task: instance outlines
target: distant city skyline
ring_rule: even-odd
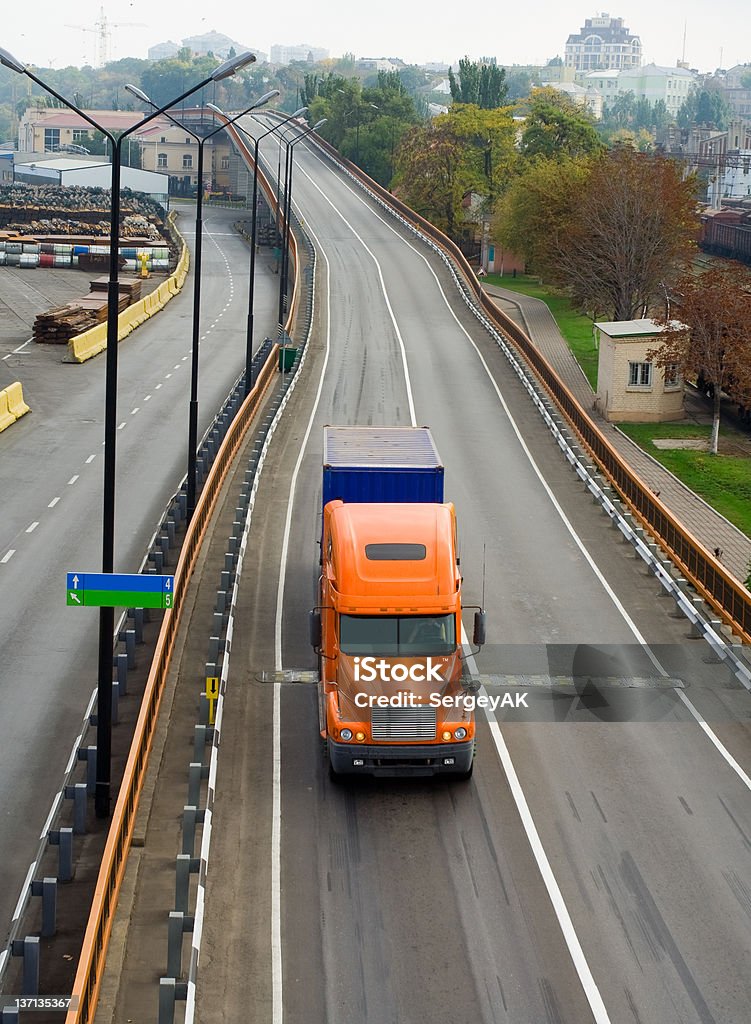
[[[293,46],[303,44],[328,50],[333,59],[351,51],[357,57],[396,57],[408,64],[456,63],[462,56],[495,58],[502,65],[542,64],[557,56],[563,57],[567,36],[579,31],[585,20],[605,12],[587,2],[567,3],[545,11],[517,5],[507,17],[500,8],[459,9],[452,21],[431,5],[405,5],[397,0],[380,0],[378,21],[373,18],[373,7],[363,5],[360,11],[344,0],[330,0],[323,8],[288,0],[281,20],[277,8],[216,9],[208,15],[206,5],[192,0],[181,3],[179,18],[170,17],[167,7],[147,4],[145,0],[117,0],[103,4],[85,1],[71,7],[47,0],[37,0],[26,16],[20,7],[4,26],[0,44],[26,63],[55,68],[96,63],[103,20],[106,26],[111,60],[127,57],[146,58],[149,47],[217,30],[269,55],[273,45]],[[659,5],[650,0],[631,0],[606,7],[642,40],[643,61],[672,67],[683,57],[685,29],[685,60],[703,73],[751,61],[751,33],[747,0],[729,0],[708,13],[706,0],[667,0]]]

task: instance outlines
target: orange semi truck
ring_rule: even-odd
[[[324,427],[323,510],[319,604],[311,613],[311,642],[319,657],[319,713],[321,734],[327,746],[330,774],[413,775],[449,774],[468,779],[472,773],[475,742],[475,717],[463,683],[461,578],[457,550],[457,525],[453,504],[443,502],[443,468],[428,427]],[[485,612],[476,609],[473,642],[481,646],[485,637]]]

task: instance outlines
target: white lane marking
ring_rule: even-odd
[[[48,504],[48,508],[54,508],[59,501],[61,500],[60,496],[57,496],[52,499],[52,501]]]
[[[120,430],[122,430],[126,425],[125,421],[124,421],[119,424],[117,429]]]
[[[178,370],[181,366],[180,362],[173,367],[173,370]]]
[[[741,767],[728,750],[709,726],[706,721],[689,699],[685,695],[681,689],[676,689],[676,693],[686,706],[703,731],[721,755],[747,788],[751,791],[751,778]]]
[[[168,373],[166,374],[165,375],[165,379],[167,379],[171,378],[172,374],[173,373]]]
[[[96,454],[91,454],[85,461],[86,464],[90,464],[96,458]]]
[[[312,178],[301,168],[302,172],[348,228],[357,239],[374,262],[377,270],[382,293],[397,339],[400,348],[408,398],[411,425],[416,427],[417,423],[413,400],[410,377],[405,346],[386,288],[380,263],[373,252],[351,224]]]
[[[281,791],[280,684],[274,684],[273,716],[272,847],[271,900],[272,1006],[272,1024],[283,1024],[283,975],[281,929]],[[282,613],[292,516],[298,476],[321,397],[330,351],[330,264],[324,249],[312,230],[308,228],[323,256],[327,268],[326,307],[326,341],[324,358],[315,399],[293,472],[290,485],[281,555],[276,607],[275,634],[275,664],[278,671],[282,669]]]
[[[545,851],[498,722],[493,711],[488,707],[485,712],[492,738],[531,849],[547,891],[562,933],[594,1018],[596,1024],[610,1024],[610,1018],[588,963],[563,896]],[[478,671],[474,655],[469,652],[466,661],[472,675],[477,675]],[[464,649],[471,652],[471,646],[463,624],[461,634]],[[486,693],[485,686],[480,691]]]
[[[150,400],[152,396],[153,395],[149,394],[145,396],[143,400],[144,403]]]
[[[15,922],[19,917],[26,899],[27,893],[32,880],[33,875],[36,869],[36,861],[31,863],[24,882],[22,886],[20,895],[11,921]]]
[[[513,764],[494,715],[488,714],[488,721],[498,755],[504,770],[531,848],[550,898],[565,941],[592,1012],[596,1024],[610,1024],[609,1016],[583,951],[561,892],[542,844]],[[559,513],[573,534],[572,528],[539,471],[514,422],[498,388],[483,359],[490,379],[528,458]],[[598,570],[598,577],[612,596],[638,636],[636,628]],[[439,288],[447,305],[448,301],[439,284]],[[463,640],[466,644],[466,635],[462,627]],[[312,182],[323,196],[325,194]],[[589,559],[591,565],[595,568],[594,563]],[[483,358],[475,346],[478,355]]]
[[[590,567],[638,642],[643,647],[658,672],[665,678],[669,675],[651,649],[578,535],[540,470],[515,420],[487,363],[474,340],[461,323],[453,309],[437,276],[426,256],[400,235],[397,230],[377,213],[373,212],[374,216],[422,260],[434,280],[446,307],[459,329],[476,353],[529,463],[561,520]],[[349,185],[343,183],[350,193],[369,209],[363,199]],[[309,179],[322,195],[321,189],[313,180]]]
[[[25,532],[28,534],[32,533],[39,525],[39,521],[33,521],[27,528]]]
[[[139,411],[139,407],[135,407],[135,408],[131,410],[131,415],[136,415]]]
[[[9,549],[4,556],[0,560],[0,564],[4,564],[10,561],[17,549]]]
[[[162,383],[160,383],[155,386],[155,390],[158,390],[162,388]]]
[[[33,341],[32,337],[15,349],[10,353],[8,355],[20,353],[24,349]],[[7,356],[3,358],[9,358]]]
[[[185,361],[189,358],[188,355],[186,355],[182,357],[182,361],[184,362]]]
[[[79,478],[79,474],[75,474],[68,482],[68,486],[75,484],[75,483]]]

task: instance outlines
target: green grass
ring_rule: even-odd
[[[584,372],[593,390],[597,389],[598,355],[593,336],[592,321],[574,308],[566,295],[550,287],[540,284],[538,280],[526,275],[518,275],[514,278],[510,275],[488,274],[482,281],[540,299],[546,303],[570,349]]]
[[[660,450],[653,445],[652,438],[662,438],[710,437],[710,425],[660,423],[656,424],[630,424],[619,424],[620,429],[731,522],[751,537],[751,456],[717,454],[712,456],[705,452],[690,450]],[[728,430],[721,430],[721,437],[745,439],[744,435]]]

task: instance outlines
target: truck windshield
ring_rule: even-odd
[[[340,651],[350,655],[412,656],[433,655],[448,655],[456,650],[455,619],[452,614],[429,616],[362,616],[340,615]]]

